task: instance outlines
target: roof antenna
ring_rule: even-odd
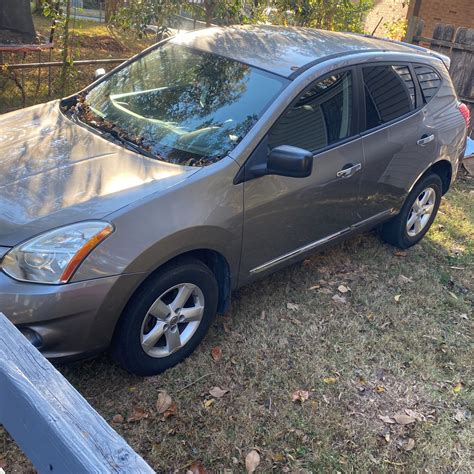
[[[373,36],[380,25],[383,19],[383,16],[382,16],[372,32],[370,36]]]

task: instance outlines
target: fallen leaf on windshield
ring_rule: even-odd
[[[209,390],[209,394],[214,397],[217,398],[222,398],[225,394],[229,392],[229,390],[227,389],[223,389],[217,386],[215,386]]]
[[[294,402],[298,402],[303,403],[307,400],[308,400],[310,396],[310,392],[305,390],[296,390],[292,395],[292,401]]]
[[[137,422],[143,419],[144,419],[148,418],[149,414],[142,408],[138,407],[139,408],[135,408],[132,414],[127,420],[127,422]]]
[[[259,453],[255,450],[251,450],[247,455],[245,460],[246,470],[248,474],[253,474],[260,463],[260,457]]]
[[[168,410],[172,404],[172,399],[169,394],[165,391],[159,391],[158,398],[156,402],[156,408],[159,414],[162,414]]]
[[[219,347],[214,347],[211,351],[211,355],[213,360],[216,362],[220,360],[222,356],[222,349]]]

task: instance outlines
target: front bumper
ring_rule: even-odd
[[[0,310],[31,340],[46,357],[56,359],[78,358],[105,349],[110,343],[116,323],[128,300],[143,278],[143,274],[133,274],[107,277],[62,285],[47,285],[19,282],[12,279],[0,271]]]

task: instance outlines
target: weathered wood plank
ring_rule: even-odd
[[[467,46],[471,48],[471,50],[459,50],[453,49],[451,56],[451,61],[450,74],[457,92],[460,97],[470,100],[474,99],[474,28],[458,28],[455,37],[454,42]]]
[[[27,340],[1,312],[0,315],[0,422],[16,441],[33,463],[39,472],[84,473],[100,473],[104,472],[125,473],[152,473],[153,471],[107,423],[69,383]]]
[[[432,47],[437,45],[444,46],[451,49],[458,49],[460,50],[474,52],[474,46],[457,43],[436,39],[426,37],[422,36],[415,36],[413,40],[417,42],[430,43]],[[434,50],[436,48],[429,48]]]

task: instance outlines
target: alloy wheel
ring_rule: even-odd
[[[408,236],[415,237],[422,232],[428,223],[435,207],[436,197],[436,192],[432,187],[428,187],[421,192],[415,200],[409,213],[406,225]]]
[[[181,283],[168,289],[152,304],[145,317],[141,327],[140,337],[143,351],[151,357],[160,358],[169,356],[185,345],[191,338],[199,326],[203,317],[205,301],[203,293],[199,287],[191,283]]]

